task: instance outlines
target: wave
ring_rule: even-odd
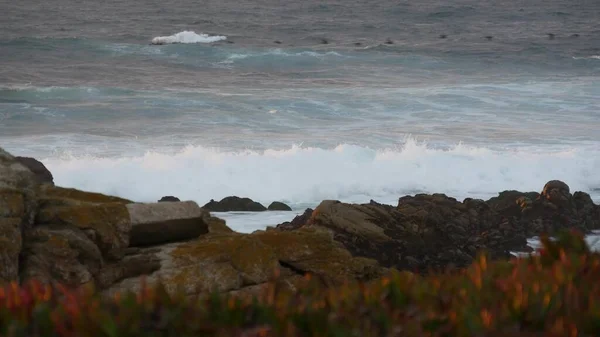
[[[61,156],[41,159],[53,173],[58,185],[117,195],[139,201],[153,201],[164,195],[173,195],[202,204],[211,199],[218,199],[230,195],[246,196],[265,203],[277,200],[288,202],[297,208],[314,205],[325,199],[336,199],[349,202],[367,202],[371,199],[387,203],[396,203],[399,196],[417,193],[444,193],[458,198],[471,197],[489,198],[504,190],[513,189],[528,191],[540,191],[546,182],[553,179],[560,179],[568,183],[573,190],[591,191],[600,185],[600,153],[595,150],[544,151],[529,149],[498,151],[480,147],[472,147],[461,144],[445,149],[434,148],[410,139],[398,149],[377,150],[351,145],[340,145],[332,149],[313,148],[297,146],[282,150],[226,152],[198,146],[189,146],[176,153],[147,152],[144,156],[115,158]]]
[[[226,40],[227,36],[213,36],[206,34],[197,34],[193,31],[184,31],[168,36],[164,36],[154,37],[151,42],[151,43],[156,45],[173,44],[181,43],[185,44],[196,43],[211,43]]]
[[[51,86],[13,85],[8,86],[0,86],[0,99],[20,99],[26,102],[30,100],[42,99],[65,99],[69,100],[74,99],[82,99],[101,96],[128,95],[135,91],[129,89],[114,87],[100,87],[78,86],[73,87]]]
[[[593,56],[579,57],[574,57],[572,58],[578,60],[585,59],[593,59],[600,60],[600,55],[591,55]]]
[[[293,57],[301,57],[305,56],[314,57],[326,57],[328,56],[343,57],[343,55],[337,52],[332,51],[326,52],[321,53],[312,51],[292,52],[286,52],[281,49],[272,49],[266,52],[254,53],[234,53],[228,56],[228,59],[233,60],[240,59],[244,59],[252,57],[274,56]]]

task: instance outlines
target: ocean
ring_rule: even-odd
[[[395,204],[400,196],[418,193],[445,193],[456,198],[489,198],[504,190],[539,191],[548,180],[559,179],[600,201],[600,1],[478,1],[472,0],[374,1],[190,1],[97,0],[19,1],[0,0],[0,145],[14,154],[38,158],[51,170],[58,185],[111,194],[143,202],[155,201],[167,194],[202,204],[231,195],[249,197],[266,205],[276,200],[288,203],[295,212],[239,213],[220,214],[234,230],[249,232],[282,222],[325,199],[358,202],[376,201]]]

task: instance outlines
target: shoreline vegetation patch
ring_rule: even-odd
[[[352,281],[340,286],[326,287],[317,278],[306,275],[295,291],[291,291],[275,278],[257,294],[208,294],[195,297],[168,294],[161,285],[143,285],[141,291],[102,296],[90,289],[68,289],[59,285],[51,286],[32,281],[20,286],[13,282],[0,287],[0,335],[9,337],[70,336],[343,336],[596,336],[600,330],[600,255],[590,250],[581,234],[573,231],[561,233],[555,241],[543,236],[543,246],[533,255],[508,261],[494,261],[481,254],[468,268],[442,273],[432,273],[427,276],[395,271],[379,279],[364,283]]]

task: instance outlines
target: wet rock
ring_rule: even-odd
[[[553,204],[559,207],[566,207],[570,206],[572,197],[569,186],[565,183],[561,181],[557,180],[553,180],[546,183],[541,194],[541,197],[544,198]]]
[[[213,200],[201,207],[212,212],[225,212],[238,211],[253,212],[266,211],[267,209],[263,205],[248,198],[242,198],[235,196],[230,196],[222,199],[221,201],[217,202]]]
[[[275,201],[269,205],[267,209],[270,211],[292,211],[291,207],[284,203]]]
[[[177,202],[182,201],[178,198],[173,196],[164,196],[157,202]]]

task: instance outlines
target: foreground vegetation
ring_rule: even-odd
[[[20,287],[14,284],[0,288],[0,336],[183,336],[444,336],[600,336],[600,254],[590,252],[581,235],[571,233],[561,235],[556,242],[543,238],[544,245],[537,256],[509,261],[491,262],[483,255],[468,269],[458,272],[424,276],[395,272],[389,276],[368,284],[349,283],[336,288],[326,288],[308,277],[298,292],[290,293],[274,282],[258,297],[239,297],[215,294],[198,299],[170,296],[160,287],[146,287],[140,294],[124,294],[110,298],[103,298],[85,290],[75,291],[32,283]]]

